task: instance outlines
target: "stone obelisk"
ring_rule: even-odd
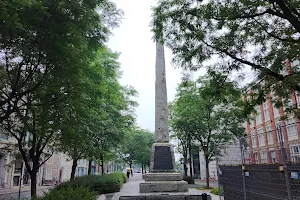
[[[140,193],[159,192],[187,192],[187,182],[182,181],[182,177],[180,173],[175,173],[175,167],[174,150],[173,145],[169,143],[168,116],[168,106],[167,97],[166,76],[165,63],[164,50],[164,46],[157,42],[156,45],[156,63],[155,70],[156,68],[155,97],[155,142],[152,146],[152,155],[150,165],[150,173],[143,175],[145,182],[140,184]]]

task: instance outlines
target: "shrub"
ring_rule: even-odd
[[[122,173],[122,176],[125,184],[127,181],[127,175],[124,173]]]
[[[66,188],[61,188],[60,190],[54,189],[49,192],[45,193],[43,197],[38,198],[37,200],[96,200],[97,198],[96,193],[91,191],[87,188],[79,187],[74,188],[68,187],[64,187]]]
[[[82,187],[88,188],[98,194],[103,194],[110,193],[119,192],[123,184],[127,181],[126,176],[125,179],[123,173],[117,172],[119,173],[114,173],[102,175],[90,175],[82,177],[76,177],[74,180],[63,183],[54,188],[57,190],[61,190],[63,188],[69,187],[73,188]]]
[[[220,193],[218,188],[214,188],[211,192],[211,193],[216,195],[223,196],[224,192],[222,186],[220,189]]]

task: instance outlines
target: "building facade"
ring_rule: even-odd
[[[289,102],[278,109],[273,102],[275,100],[283,101],[283,98],[269,94],[267,99],[263,104],[256,106],[256,113],[252,113],[252,120],[246,121],[244,125],[248,136],[248,140],[250,148],[251,162],[260,164],[265,163],[282,163],[282,150],[286,152],[287,161],[294,162],[300,162],[300,120],[290,113],[286,119],[282,120],[284,115],[286,115],[285,111],[286,107],[295,107],[300,108],[300,93],[296,91],[292,91],[290,94],[290,98],[284,102]],[[244,101],[251,100],[252,98],[253,90],[250,89],[244,97]],[[289,69],[292,65],[299,66],[299,60],[287,64],[287,71],[284,73],[291,73]]]

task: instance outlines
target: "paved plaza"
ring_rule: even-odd
[[[139,193],[139,184],[145,181],[143,180],[142,179],[142,174],[135,174],[134,176],[129,178],[129,181],[125,184],[123,186],[120,192],[114,194],[114,195],[112,198],[112,200],[119,200],[119,197],[122,196],[141,195],[141,193]],[[189,188],[189,192],[183,193],[171,193],[174,194],[184,194],[197,195],[201,195],[202,193],[206,193],[212,196],[212,200],[219,200],[219,196],[212,194],[207,191],[201,191],[193,188]],[[142,193],[142,195],[165,194],[171,194],[169,193]]]

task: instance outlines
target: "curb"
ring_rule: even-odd
[[[97,200],[106,200],[106,196],[102,194],[102,195],[99,196]]]

